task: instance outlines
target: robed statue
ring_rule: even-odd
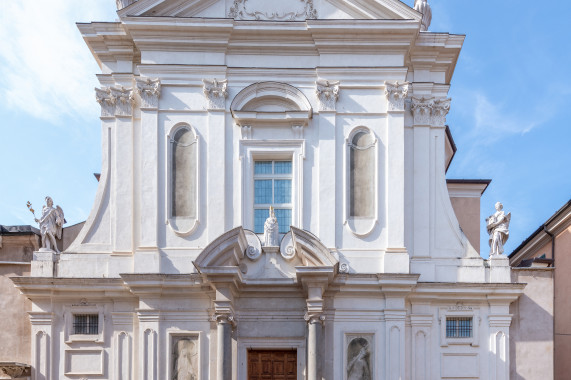
[[[264,246],[279,246],[279,228],[277,219],[275,215],[274,210],[271,205],[269,211],[269,216],[266,220],[264,226]]]
[[[63,224],[65,223],[64,214],[60,206],[53,207],[53,199],[49,196],[45,197],[46,204],[42,209],[42,214],[40,218],[35,218],[35,222],[39,223],[42,249],[53,250],[58,253],[60,253],[57,247],[56,238],[61,240],[62,236]],[[30,203],[29,208],[33,213],[33,209],[30,208],[31,204]]]
[[[499,201],[495,205],[496,212],[486,219],[487,231],[489,235],[490,256],[499,255],[504,252],[504,246],[508,239],[509,235],[509,225],[511,217],[511,213],[504,214],[503,206]]]

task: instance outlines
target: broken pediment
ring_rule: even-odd
[[[201,17],[230,18],[237,20],[299,21],[319,19],[404,19],[421,21],[421,14],[399,0],[235,0],[231,1],[213,0],[117,0],[118,13],[120,17],[129,16]]]

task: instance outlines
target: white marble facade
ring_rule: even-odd
[[[249,349],[284,349],[297,351],[297,379],[508,379],[510,305],[521,293],[522,285],[511,284],[507,259],[499,255],[485,262],[465,238],[452,209],[445,181],[445,120],[451,104],[447,95],[464,36],[426,31],[428,18],[398,0],[193,0],[118,1],[120,22],[77,25],[101,68],[96,98],[101,106],[102,160],[101,179],[92,211],[76,241],[64,253],[36,252],[30,278],[14,278],[16,284],[32,301],[32,379],[220,379],[247,379]],[[280,245],[266,244],[257,226],[260,201],[255,195],[257,174],[288,183],[290,194],[272,199],[280,227]],[[288,169],[272,178],[253,169],[260,162],[287,162]],[[446,327],[470,321],[470,332]],[[91,326],[75,327],[84,314]]]

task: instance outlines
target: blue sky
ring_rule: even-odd
[[[540,2],[528,0],[477,1],[457,0],[429,0],[434,14],[430,31],[463,34],[467,36],[452,82],[452,107],[447,119],[459,150],[448,172],[448,178],[489,178],[493,180],[482,199],[482,254],[486,256],[487,239],[483,219],[494,211],[493,204],[502,200],[506,211],[512,212],[511,235],[506,247],[508,253],[571,198],[571,127],[567,113],[571,108],[571,51],[567,12],[563,1]],[[75,26],[75,22],[116,20],[114,0],[51,1],[23,0],[1,0],[0,5],[0,209],[0,225],[33,224],[33,218],[25,206],[28,200],[39,210],[46,195],[52,196],[55,203],[63,207],[69,225],[85,220],[91,208],[97,186],[93,173],[100,172],[101,161],[99,107],[94,98],[94,87],[98,85],[95,75],[99,69]],[[411,6],[414,0],[405,0]]]

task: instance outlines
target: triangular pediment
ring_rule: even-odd
[[[119,17],[130,16],[199,17],[232,18],[239,20],[302,21],[309,19],[395,19],[420,20],[421,15],[404,3],[398,0],[236,0],[232,1],[214,0],[131,0],[124,2],[126,6],[118,11]]]

